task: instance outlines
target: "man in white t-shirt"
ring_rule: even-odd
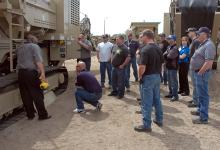
[[[105,74],[107,68],[108,77],[109,81],[109,85],[111,88],[111,72],[112,68],[110,60],[111,60],[111,53],[113,45],[112,43],[108,41],[108,35],[103,35],[102,38],[103,38],[103,42],[99,43],[97,47],[97,58],[100,63],[100,67],[101,81],[101,86],[104,87],[105,87]]]

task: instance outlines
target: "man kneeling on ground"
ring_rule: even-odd
[[[86,71],[86,66],[84,62],[81,61],[77,63],[76,67],[77,77],[75,85],[76,85],[75,97],[76,99],[77,107],[74,111],[74,112],[79,113],[83,113],[85,112],[84,107],[83,101],[84,101],[94,106],[94,108],[95,106],[97,111],[100,111],[102,107],[102,105],[99,101],[99,100],[102,96],[102,89],[100,85],[94,75],[90,72]]]

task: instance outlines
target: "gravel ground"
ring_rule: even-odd
[[[59,96],[55,102],[48,107],[48,111],[52,116],[51,120],[39,121],[36,119],[29,121],[24,116],[18,115],[16,121],[12,123],[6,128],[0,131],[0,149],[3,150],[144,150],[142,149],[149,150],[195,150],[220,150],[220,121],[219,82],[215,82],[220,78],[216,78],[211,84],[214,85],[218,84],[211,89],[211,94],[216,96],[212,98],[210,109],[210,119],[208,125],[193,125],[191,121],[192,117],[190,114],[191,109],[187,108],[187,103],[192,97],[180,97],[180,101],[172,103],[167,99],[163,98],[167,91],[167,87],[161,84],[161,94],[164,111],[164,127],[160,128],[154,125],[152,127],[153,133],[138,133],[133,130],[133,127],[141,123],[141,115],[135,114],[135,110],[139,110],[139,106],[136,100],[138,93],[138,84],[131,81],[131,92],[126,92],[125,98],[120,100],[106,96],[110,91],[106,88],[101,102],[103,103],[103,108],[101,112],[96,112],[92,106],[88,105],[85,106],[87,111],[87,114],[75,114],[71,111],[75,108],[75,100],[73,95],[74,83],[74,75],[75,61],[71,60],[66,62],[70,75],[70,81],[68,90],[63,94]],[[92,70],[97,76],[99,79],[99,68],[94,57]]]

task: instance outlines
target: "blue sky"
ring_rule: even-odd
[[[104,32],[104,17],[106,21],[106,33],[111,34],[123,33],[128,29],[129,29],[131,21],[132,22],[140,22],[144,21],[149,22],[162,22],[159,26],[159,32],[163,32],[163,16],[164,12],[168,12],[169,10],[169,5],[171,0],[133,0],[135,1],[127,0],[80,0],[80,8],[82,13],[87,14],[91,21],[92,26],[91,29],[92,34],[97,35],[102,35]]]

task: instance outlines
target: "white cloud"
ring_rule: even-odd
[[[170,0],[137,0],[133,1],[129,0],[130,1],[122,0],[80,0],[80,8],[82,13],[87,14],[91,21],[92,28],[91,26],[91,32],[96,35],[100,35],[104,33],[104,18],[108,18],[106,20],[106,33],[113,34],[126,32],[125,31],[130,27],[130,23],[136,21],[143,22],[141,21],[152,22],[161,22],[159,29],[159,32],[162,32],[163,28],[162,29],[163,23],[163,16],[164,12],[168,12],[169,8]]]

